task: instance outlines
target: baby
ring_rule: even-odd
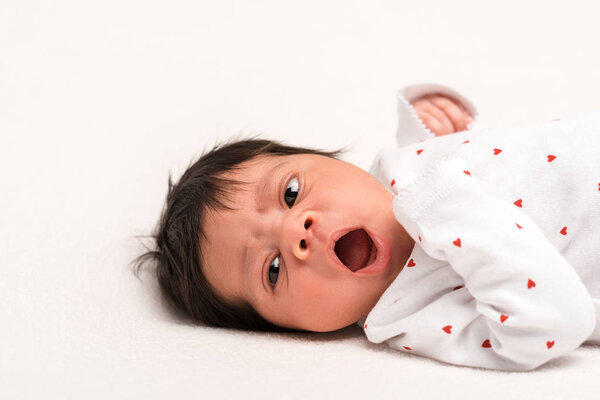
[[[150,257],[158,262],[157,274],[162,292],[173,305],[195,321],[214,326],[253,330],[299,330],[330,332],[358,322],[371,342],[388,344],[392,348],[453,364],[504,370],[529,371],[586,343],[600,343],[600,328],[595,326],[600,307],[600,194],[600,113],[591,113],[545,123],[492,130],[475,129],[477,110],[465,96],[442,84],[409,85],[398,92],[398,148],[381,150],[368,173],[337,158],[341,153],[286,146],[273,141],[249,139],[218,145],[190,166],[174,186],[170,179],[166,205],[155,233],[156,249],[138,257],[139,265]]]

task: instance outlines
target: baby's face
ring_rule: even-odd
[[[412,250],[414,243],[394,217],[392,205],[393,196],[371,175],[352,164],[319,155],[302,154],[286,156],[260,156],[244,164],[240,170],[224,176],[248,183],[232,193],[232,205],[236,210],[208,211],[203,227],[208,239],[200,242],[205,261],[203,270],[207,279],[221,296],[229,300],[245,299],[266,319],[279,326],[297,329],[322,332],[340,329],[366,316],[403,267]],[[355,273],[342,263],[333,248],[340,236],[357,229],[363,229],[374,243],[370,250],[363,233],[358,235],[362,240],[350,246],[358,251],[356,264],[371,264]]]

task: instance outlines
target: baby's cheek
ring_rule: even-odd
[[[339,329],[351,324],[357,320],[362,316],[360,308],[365,299],[355,293],[356,291],[348,282],[323,279],[306,279],[302,283],[298,282],[297,297],[294,302],[295,303],[294,310],[296,320],[305,326],[309,326],[308,330],[317,331],[331,331]]]

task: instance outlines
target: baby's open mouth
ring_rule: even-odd
[[[349,232],[337,240],[334,249],[335,253],[341,262],[349,269],[354,272],[364,268],[376,259],[377,249],[369,235],[362,229],[357,229]]]

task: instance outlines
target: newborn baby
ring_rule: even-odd
[[[587,342],[600,344],[600,328],[595,327],[600,305],[600,158],[595,154],[600,145],[600,113],[592,113],[539,124],[491,130],[474,130],[477,111],[468,99],[445,85],[426,84],[409,86],[399,91],[398,148],[381,150],[368,173],[336,158],[339,153],[285,146],[272,141],[248,139],[217,146],[190,166],[175,186],[170,181],[167,202],[156,231],[156,249],[139,257],[140,263],[151,257],[158,262],[157,275],[163,293],[175,307],[196,321],[215,326],[260,330],[286,329],[330,332],[358,322],[370,341],[453,364],[505,370],[531,370]]]

